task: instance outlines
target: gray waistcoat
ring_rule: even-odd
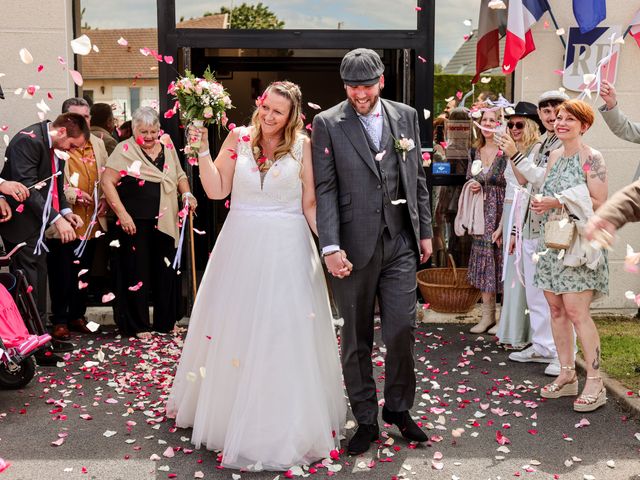
[[[400,177],[400,173],[398,163],[401,159],[401,155],[395,152],[394,141],[389,125],[389,120],[385,111],[384,116],[382,135],[380,145],[380,150],[376,149],[365,129],[365,136],[369,144],[371,154],[373,158],[380,152],[384,151],[386,152],[380,161],[374,161],[378,169],[382,180],[383,198],[383,204],[381,210],[381,221],[387,228],[391,237],[394,237],[400,233],[403,228],[410,228],[409,218],[406,203],[394,205],[390,201],[405,198],[404,189]]]

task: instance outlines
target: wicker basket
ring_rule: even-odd
[[[481,292],[467,282],[467,268],[456,268],[455,262],[451,254],[448,254],[449,260],[452,268],[430,268],[417,272],[417,281],[420,291],[425,302],[430,303],[430,309],[442,313],[465,313],[472,309],[481,297]]]

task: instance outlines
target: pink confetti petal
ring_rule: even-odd
[[[102,297],[102,303],[108,303],[115,298],[116,298],[115,294],[114,294],[111,292],[107,293],[105,293]]]
[[[136,285],[128,287],[128,290],[131,291],[138,291],[143,286],[143,282],[141,281],[139,281]]]
[[[169,64],[173,64],[174,60],[175,59],[171,56],[164,56],[164,59],[165,63]]]
[[[72,79],[76,85],[81,86],[83,85],[83,78],[81,74],[81,73],[75,70],[69,69],[69,74],[71,75]]]

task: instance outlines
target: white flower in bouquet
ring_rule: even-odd
[[[208,126],[213,123],[226,127],[226,109],[234,108],[228,94],[222,85],[216,81],[212,72],[208,67],[201,78],[195,77],[191,72],[187,70],[184,77],[179,78],[169,86],[168,93],[174,96],[176,103],[172,110],[174,114],[178,106],[184,125]],[[196,136],[189,136],[187,148],[185,148],[185,152],[190,159],[197,158],[200,144],[200,138]],[[165,114],[166,119],[172,116]]]

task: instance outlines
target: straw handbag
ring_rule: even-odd
[[[568,215],[563,204],[560,215],[553,219],[546,222],[544,228],[544,239],[546,247],[553,249],[564,250],[569,248],[575,234],[576,226],[572,219]]]

